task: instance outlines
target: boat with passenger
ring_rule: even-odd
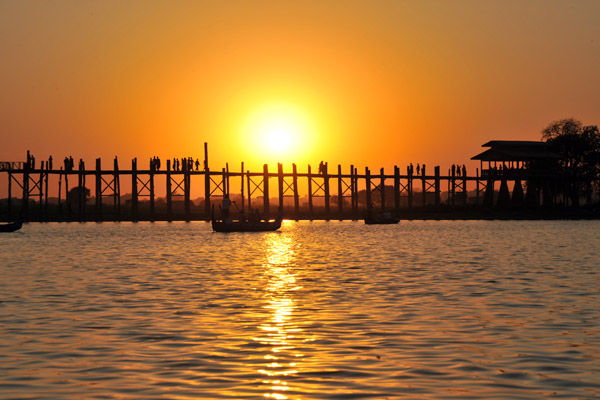
[[[231,219],[228,212],[222,213],[221,219],[216,219],[214,211],[214,206],[213,208],[211,222],[213,230],[217,232],[257,232],[276,231],[281,227],[282,217],[281,212],[279,212],[277,218],[274,220],[263,220],[258,212],[259,211],[253,212],[247,218],[242,214],[240,219],[236,220]]]
[[[219,232],[257,232],[274,231],[278,230],[281,226],[282,219],[279,216],[277,219],[268,221],[261,221],[253,222],[238,220],[228,220],[230,221],[216,220],[213,216],[212,223],[212,227],[214,231]]]
[[[389,212],[381,212],[374,215],[371,210],[365,214],[365,224],[369,225],[378,224],[395,224],[399,223],[400,219],[399,217],[393,215]]]

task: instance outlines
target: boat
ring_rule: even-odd
[[[211,222],[213,230],[217,232],[254,232],[277,231],[281,226],[282,218],[280,217],[272,221],[260,221],[256,222],[240,221],[227,221],[217,220],[213,217]]]
[[[367,213],[365,216],[365,224],[369,225],[378,224],[396,224],[400,222],[400,218],[395,216],[388,212],[384,213],[378,213],[374,215],[371,213]]]
[[[4,224],[0,224],[0,232],[13,232],[19,230],[22,226],[22,222],[18,221],[16,222],[12,222]]]
[[[223,215],[220,220],[215,217],[214,207],[212,208],[211,221],[213,230],[217,232],[256,232],[275,231],[281,227],[282,215],[280,210],[276,219],[272,221],[265,220],[261,220],[259,214],[254,212],[248,220],[244,218],[240,220],[223,219]]]

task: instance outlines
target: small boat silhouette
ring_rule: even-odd
[[[259,219],[253,220],[216,220],[214,212],[214,207],[213,209],[211,221],[213,230],[217,232],[261,232],[278,230],[281,226],[282,219],[281,212],[279,212],[277,218],[272,221],[264,221]]]
[[[256,232],[275,231],[281,227],[281,218],[277,218],[276,220],[272,221],[249,222],[243,221],[218,221],[214,219],[212,221],[212,227],[214,231],[219,232]]]
[[[365,224],[369,225],[376,224],[397,224],[400,220],[400,218],[392,215],[390,212],[378,213],[373,215],[372,213],[367,212],[365,216]]]
[[[0,224],[0,232],[13,232],[19,230],[22,226],[22,222],[20,221],[15,221],[17,222],[12,222],[4,224]]]

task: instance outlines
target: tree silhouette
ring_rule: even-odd
[[[567,180],[566,189],[573,205],[579,205],[579,194],[584,187],[589,190],[590,182],[598,179],[600,171],[600,133],[597,126],[583,126],[581,122],[573,118],[569,118],[551,122],[542,132],[542,138],[550,145],[552,150],[561,155],[561,159],[557,163],[557,173]]]

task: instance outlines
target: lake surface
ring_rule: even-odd
[[[600,399],[600,221],[402,221],[398,226],[367,226],[358,222],[285,222],[279,233],[213,234],[208,223],[72,223],[26,224],[20,232],[0,235],[0,398],[7,399],[398,399]]]

